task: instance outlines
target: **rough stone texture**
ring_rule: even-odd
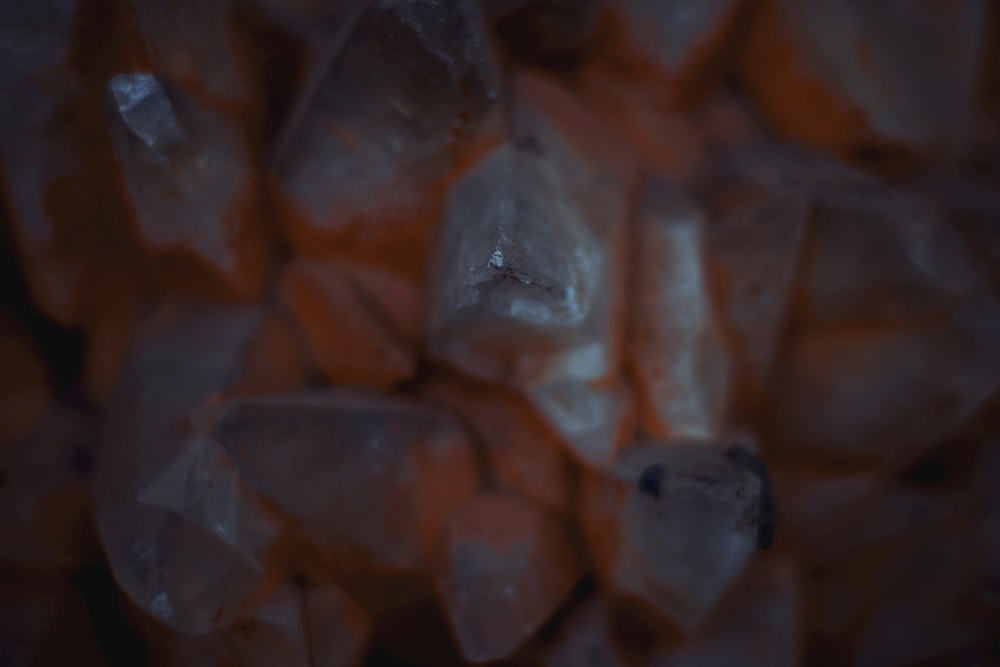
[[[611,626],[611,612],[608,600],[600,596],[595,596],[575,609],[564,624],[561,631],[552,644],[543,649],[540,663],[546,667],[624,667],[629,664],[628,657],[615,642]]]
[[[582,564],[566,526],[553,515],[516,496],[496,493],[480,496],[452,517],[444,540],[443,552],[435,573],[452,626],[463,654],[472,663],[488,662],[508,657],[556,610],[582,574]]]

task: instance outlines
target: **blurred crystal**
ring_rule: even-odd
[[[212,433],[237,464],[243,481],[289,518],[305,540],[317,548],[336,566],[370,569],[379,567],[409,569],[422,567],[451,513],[476,492],[478,477],[469,443],[461,429],[446,415],[406,401],[370,395],[333,392],[276,396],[240,400],[221,406]]]
[[[630,318],[630,346],[632,370],[636,380],[643,429],[650,435],[662,437],[716,438],[722,433],[729,394],[729,357],[710,297],[706,247],[706,227],[704,215],[694,203],[664,183],[653,182],[646,187],[637,210],[636,278]]]
[[[444,554],[436,573],[446,608],[463,654],[471,662],[486,662],[508,657],[541,626],[567,596],[582,573],[582,566],[566,526],[555,516],[515,496],[495,493],[481,496],[454,515],[449,523],[445,539]]]
[[[973,115],[988,23],[989,1],[969,0],[945,4],[924,0],[912,4],[890,0],[841,2],[781,0],[760,6],[739,59],[751,94],[774,128],[793,139],[843,152],[890,143],[920,152],[931,150],[953,151],[964,143],[963,133]]]
[[[185,633],[203,634],[239,619],[244,600],[260,585],[269,549],[278,529],[267,509],[243,489],[234,460],[216,441],[192,428],[207,403],[230,394],[240,394],[244,377],[252,378],[254,387],[286,389],[287,378],[279,371],[269,383],[246,357],[265,315],[254,308],[177,302],[164,304],[139,329],[123,380],[109,408],[103,446],[98,454],[94,491],[98,528],[117,583],[142,610]]]
[[[615,385],[621,353],[620,313],[624,289],[625,207],[632,166],[626,155],[569,93],[542,79],[523,76],[513,84],[515,104],[511,126],[515,141],[496,148],[451,188],[444,219],[445,230],[430,304],[429,329],[435,353],[473,375],[527,389],[539,408],[583,458],[608,459],[617,445],[618,420],[624,415],[622,392],[598,384]],[[591,409],[593,403],[602,404],[597,412]]]
[[[457,159],[494,131],[497,93],[486,39],[476,3],[470,0],[422,1],[375,1],[362,17],[317,89],[316,94],[278,163],[282,196],[288,207],[288,231],[298,247],[312,255],[329,247],[347,230],[358,227],[362,239],[373,240],[414,233],[429,223],[436,205],[435,194]],[[412,255],[416,245],[401,246]]]
[[[640,605],[688,634],[697,628],[750,561],[757,550],[767,488],[759,472],[745,462],[753,455],[741,456],[715,443],[672,441],[640,441],[622,449],[611,468],[590,471],[584,476],[580,518],[599,576],[613,594]]]
[[[911,459],[971,417],[1000,383],[1000,355],[993,343],[1000,335],[1000,305],[985,274],[965,249],[961,236],[932,209],[851,171],[814,158],[787,162],[757,161],[762,174],[801,191],[809,199],[811,222],[795,287],[792,326],[795,333],[786,349],[773,391],[779,445],[857,458]]]
[[[225,290],[243,295],[255,292],[263,279],[268,263],[261,233],[255,221],[256,205],[248,150],[238,130],[223,115],[176,90],[171,97],[160,79],[149,73],[118,74],[107,84],[115,118],[110,123],[117,157],[129,194],[142,241],[153,252],[192,257],[197,266]],[[195,290],[205,290],[205,281],[192,278],[186,271],[171,277]]]

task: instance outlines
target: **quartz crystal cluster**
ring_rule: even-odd
[[[0,0],[0,173],[7,291],[0,308],[0,665],[484,665],[598,667],[992,664],[1000,658],[1000,73],[1000,12],[990,1],[787,0]]]

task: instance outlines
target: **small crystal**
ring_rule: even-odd
[[[566,526],[555,516],[515,496],[495,493],[479,497],[453,516],[449,523],[444,545],[444,554],[436,573],[446,608],[463,654],[471,662],[486,662],[509,657],[555,611],[582,574],[582,567]]]
[[[737,451],[706,443],[639,441],[621,451],[610,469],[588,471],[585,477],[581,507],[581,522],[601,579],[614,594],[641,604],[687,633],[699,625],[751,559],[757,548],[767,490],[760,473],[744,463],[753,456],[736,456]]]
[[[642,426],[647,433],[654,436],[715,438],[721,435],[729,391],[729,358],[709,293],[704,216],[697,206],[662,182],[648,185],[637,212],[636,276],[630,327],[631,362],[640,399]]]
[[[159,80],[153,74],[124,74],[114,77],[109,83],[109,90],[121,119],[131,134],[162,159],[165,159],[171,150],[184,144],[188,139],[174,111],[172,104]]]

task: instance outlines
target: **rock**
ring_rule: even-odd
[[[371,631],[371,622],[343,590],[333,586],[309,587],[304,590],[306,621],[313,667],[353,667],[361,664]]]

